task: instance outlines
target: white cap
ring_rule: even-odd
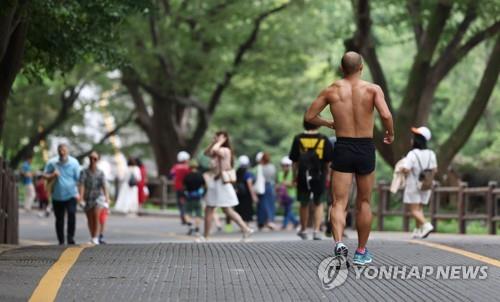
[[[431,139],[432,135],[430,129],[424,126],[417,128],[413,127],[411,128],[412,132],[423,136],[426,140],[427,141],[429,141]]]
[[[191,158],[189,153],[185,151],[180,151],[177,155],[177,161],[180,162],[189,161],[190,159]]]
[[[249,157],[245,155],[241,155],[238,159],[239,166],[248,166],[250,165],[250,161]]]
[[[292,161],[291,160],[288,156],[284,156],[281,160],[281,165],[288,165],[286,166],[292,165]]]
[[[264,154],[263,152],[258,152],[256,155],[256,161],[259,162],[261,161]]]

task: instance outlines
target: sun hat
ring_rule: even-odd
[[[411,130],[413,133],[418,134],[422,136],[428,141],[431,139],[432,135],[430,129],[424,126],[416,128],[417,127],[412,127]]]

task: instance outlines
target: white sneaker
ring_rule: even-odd
[[[416,239],[421,238],[422,230],[421,228],[416,228],[413,230],[413,234],[412,232],[411,238]]]
[[[197,243],[201,243],[206,242],[206,238],[203,236],[201,236],[195,239],[196,244]]]
[[[427,222],[422,226],[421,237],[422,238],[426,238],[434,229],[433,225],[431,223]]]
[[[248,238],[255,232],[254,229],[250,228],[247,229],[247,230],[243,232],[243,239],[247,239]]]

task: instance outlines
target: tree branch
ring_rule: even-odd
[[[421,1],[419,0],[407,0],[407,9],[410,16],[411,22],[412,24],[415,37],[416,45],[418,48],[420,45],[423,32],[422,18],[420,10],[421,8]]]
[[[37,145],[56,129],[66,122],[66,121],[70,116],[71,109],[78,98],[83,88],[80,84],[79,86],[70,86],[66,88],[61,92],[60,97],[61,106],[56,117],[48,126],[44,127],[42,131],[37,132],[31,136],[27,144],[22,147],[17,152],[12,158],[10,162],[11,167],[16,168],[18,164],[30,154]]]
[[[500,69],[500,34],[497,35],[496,41],[489,58],[479,86],[473,99],[466,111],[464,117],[447,139],[439,148],[438,156],[440,164],[440,170],[445,171],[455,155],[459,151],[469,138],[487,106],[488,102],[499,77]]]
[[[95,145],[101,145],[105,143],[110,137],[115,135],[118,134],[121,129],[127,125],[134,119],[135,115],[135,111],[132,111],[127,118],[122,121],[116,125],[114,129],[106,133]],[[94,146],[92,148],[84,152],[77,156],[76,157],[79,161],[83,160],[86,157],[94,150]]]
[[[140,91],[139,86],[135,80],[134,73],[131,69],[127,69],[123,71],[122,82],[129,92],[131,96],[135,106],[137,113],[137,117],[136,121],[141,128],[149,135],[151,134],[152,124],[151,117],[147,109],[146,103]]]
[[[443,79],[453,68],[456,64],[462,60],[469,52],[482,42],[500,32],[500,21],[497,21],[488,27],[477,33],[473,36],[466,42],[462,46],[458,47],[458,43],[452,48],[445,50],[440,58],[433,67],[434,72],[433,77],[433,81],[439,81]]]
[[[286,2],[280,6],[268,11],[262,13],[254,20],[252,29],[246,40],[241,44],[239,46],[237,50],[231,67],[225,72],[223,80],[217,84],[210,98],[208,109],[208,113],[211,115],[220,101],[222,95],[225,90],[229,85],[233,77],[236,72],[237,68],[241,63],[245,54],[250,50],[257,40],[261,25],[264,20],[270,16],[285,9],[292,2]]]

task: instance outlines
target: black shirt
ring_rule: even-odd
[[[294,162],[298,162],[300,157],[301,153],[306,151],[308,149],[313,148],[317,143],[316,151],[319,159],[324,163],[329,162],[333,160],[333,147],[331,143],[328,138],[324,135],[319,133],[301,133],[295,137],[289,154],[289,158]],[[318,144],[318,139],[320,140]]]
[[[185,190],[189,192],[196,191],[205,186],[205,182],[202,173],[201,173],[197,171],[195,172],[191,172],[185,176],[184,181],[184,186]]]

